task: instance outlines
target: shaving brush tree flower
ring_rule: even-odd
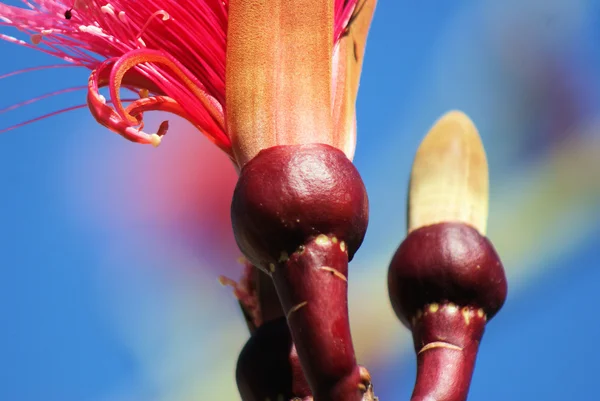
[[[332,3],[303,1],[294,7],[276,6],[276,2],[255,3],[241,2],[230,9],[229,34],[241,37],[255,37],[254,41],[239,41],[239,48],[228,41],[228,85],[235,89],[227,100],[227,125],[232,130],[237,159],[243,165],[232,201],[232,223],[237,243],[248,260],[272,278],[290,329],[304,373],[316,400],[359,401],[370,392],[370,383],[366,383],[356,360],[351,338],[347,304],[348,262],[361,244],[368,222],[368,203],[365,187],[351,160],[355,142],[354,104],[364,40],[372,11],[373,3],[361,3],[349,30],[337,46],[333,46]],[[246,17],[237,21],[231,17],[237,13]],[[243,72],[230,75],[230,69]]]
[[[13,26],[30,35],[30,43],[4,34],[0,38],[59,57],[65,62],[92,70],[87,84],[87,105],[97,122],[131,141],[158,146],[169,127],[165,120],[152,135],[144,131],[144,112],[166,111],[185,118],[229,156],[241,175],[232,200],[231,214],[236,241],[248,260],[272,279],[305,375],[315,400],[360,401],[372,391],[368,375],[356,363],[350,332],[347,307],[348,263],[362,242],[368,222],[368,203],[365,188],[352,160],[356,141],[355,103],[367,33],[374,7],[375,0],[182,0],[115,1],[75,0],[72,4],[54,0],[39,0],[21,8],[0,3],[2,26]],[[131,90],[140,98],[128,102],[122,98],[122,90]],[[108,100],[99,90],[108,88]]]

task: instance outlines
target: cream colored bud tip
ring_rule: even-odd
[[[151,134],[150,137],[150,142],[154,147],[158,147],[161,143],[162,139],[158,134]]]
[[[417,151],[413,165],[409,191],[408,214],[408,232],[421,227],[444,222],[461,222],[476,228],[480,233],[485,234],[488,214],[489,192],[489,184],[488,169],[485,151],[476,127],[469,117],[461,111],[450,111],[441,117],[428,132]]]

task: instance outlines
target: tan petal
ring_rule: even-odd
[[[368,32],[377,0],[360,0],[357,6],[347,31],[340,41],[336,49],[337,54],[334,58],[335,79],[333,83],[333,91],[334,95],[333,106],[334,140],[334,145],[344,151],[349,158],[353,159],[356,143],[356,114],[355,107]]]
[[[361,0],[357,6],[356,18],[351,22],[349,36],[351,37],[353,44],[353,49],[352,58],[355,62],[353,63],[351,76],[352,88],[352,92],[356,101],[360,77],[366,45],[368,33],[373,16],[376,4],[376,0]]]
[[[485,151],[476,127],[467,115],[459,111],[451,111],[437,121],[426,136],[418,149],[413,165],[409,193],[408,218],[408,232],[421,227],[442,222],[462,222],[470,225],[485,235],[488,213],[489,192],[488,169]]]
[[[333,35],[333,1],[313,0],[230,0],[226,69],[226,101],[227,129],[233,143],[234,154],[241,167],[262,149],[281,144],[323,143],[332,144],[331,89],[331,67]]]

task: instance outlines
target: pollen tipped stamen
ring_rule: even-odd
[[[110,15],[114,17],[115,15],[115,10],[113,6],[109,3],[107,3],[107,4],[101,7],[101,11],[105,14],[106,14]]]
[[[150,144],[155,147],[158,147],[160,144],[162,140],[162,135],[164,135],[164,133],[161,135],[157,133],[153,133],[155,134],[151,134],[149,140],[150,138]]]
[[[227,28],[227,4],[206,2],[196,3],[191,0],[161,3],[152,0],[145,2],[129,2],[113,0],[103,2],[79,0],[66,3],[59,1],[50,0],[42,2],[25,3],[26,7],[0,5],[0,30],[11,25],[30,37],[24,40],[1,34],[0,39],[43,52],[91,70],[97,70],[106,58],[120,58],[135,50],[158,50],[180,63],[176,69],[185,70],[187,81],[172,66],[148,62],[136,65],[132,74],[149,82],[142,86],[132,85],[128,76],[125,87],[132,89],[147,88],[151,94],[169,96],[182,106],[188,119],[231,157],[230,140],[225,132],[223,120],[224,88],[224,58]],[[96,118],[105,120],[103,124],[137,142],[157,144],[156,137],[137,132],[136,127],[141,124],[141,115],[126,115],[121,101],[112,93],[110,99],[120,120],[106,110],[99,110],[105,102],[99,94],[90,96],[90,104],[98,109],[94,112]],[[177,19],[165,24],[158,21],[171,20],[175,14]]]
[[[143,131],[144,123],[142,116],[145,111],[162,111],[174,114],[186,120],[196,127],[200,131],[203,127],[197,126],[193,118],[173,99],[167,96],[153,96],[149,97],[142,97],[139,99],[132,101],[125,109],[126,113],[139,120],[139,129]],[[227,153],[228,153],[230,149],[214,139],[212,136],[208,136],[207,138],[222,150]],[[140,96],[144,95],[146,90],[141,90]],[[160,135],[160,128],[158,134],[162,137],[167,131]]]
[[[150,24],[156,17],[161,16],[161,21],[166,21],[170,19],[170,15],[165,11],[163,10],[159,10],[154,13],[149,17],[147,21],[140,30],[138,34],[135,36],[136,40],[141,38],[141,37],[145,32],[147,28]]]
[[[180,72],[162,68],[164,63],[147,61],[135,67],[135,73],[161,88],[158,92],[149,87],[150,92],[159,95],[168,95],[179,103],[186,111],[192,123],[232,158],[231,140],[225,129],[223,108],[225,104],[225,53],[228,41],[227,34],[230,27],[230,5],[228,1],[201,2],[196,4],[191,0],[161,3],[152,0],[144,2],[73,0],[69,2],[50,0],[41,2],[24,1],[25,7],[3,5],[0,9],[0,28],[11,26],[30,36],[27,41],[0,33],[0,39],[52,55],[75,65],[94,70],[99,68],[106,58],[121,57],[132,51],[140,50],[161,51],[181,64],[177,68],[193,78],[189,81],[183,78]],[[135,127],[141,124],[140,116],[127,115],[121,101],[114,93],[118,89],[113,80],[111,98],[114,110],[121,120],[119,130],[128,132],[129,138],[146,144],[151,139],[142,133],[135,133]],[[361,0],[335,0],[332,40],[336,43],[356,12]],[[116,118],[109,112],[96,110],[95,115],[109,121],[104,123],[112,126],[116,125]],[[91,103],[99,107],[105,103],[100,96],[92,96]],[[153,64],[163,64],[157,68]]]
[[[198,120],[185,109],[175,99],[168,96],[150,96],[150,90],[143,87],[138,92],[140,98],[125,108],[120,98],[120,88],[125,84],[131,89],[143,83],[149,73],[160,76],[160,71],[152,69],[151,63],[164,64],[179,76],[187,86],[181,90],[186,89],[200,98],[188,99],[190,103],[200,100],[210,105],[216,120],[223,119],[221,110],[218,109],[216,104],[194,81],[194,77],[190,76],[188,71],[175,60],[157,51],[143,50],[135,50],[118,59],[110,59],[106,61],[96,70],[92,73],[88,86],[88,101],[93,115],[100,123],[115,132],[134,142],[150,144],[156,146],[160,143],[159,139],[166,133],[167,125],[163,123],[156,134],[150,135],[142,131],[143,127],[143,111],[166,111],[180,116],[189,121],[202,131],[204,127],[197,124]],[[206,136],[229,155],[231,146],[225,139],[211,135]],[[106,106],[106,101],[98,90],[100,86],[109,86],[113,108]],[[181,88],[180,84],[173,82],[174,87]]]
[[[107,103],[106,99],[99,92],[99,85],[104,82],[100,78],[104,69],[109,68],[115,60],[106,60],[98,69],[93,71],[88,82],[88,94],[87,99],[89,108],[91,113],[98,122],[112,131],[121,135],[125,138],[133,142],[145,144],[151,144],[157,147],[158,143],[157,138],[131,126],[128,122],[123,121],[117,113]]]

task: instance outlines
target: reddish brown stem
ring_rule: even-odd
[[[440,400],[466,400],[474,367],[479,344],[485,328],[485,315],[482,309],[475,309],[467,307],[460,309],[454,304],[449,303],[441,305],[435,304],[426,305],[423,314],[415,320],[413,327],[413,334],[415,349],[417,356],[417,378],[411,401]]]
[[[361,381],[351,338],[346,298],[347,288],[348,257],[344,242],[339,242],[337,238],[320,235],[292,254],[288,260],[276,266],[272,275],[290,326],[301,359],[316,400],[361,400],[366,388]]]
[[[347,264],[362,242],[368,221],[368,203],[365,189],[360,176],[353,165],[340,150],[327,145],[313,144],[274,147],[262,151],[242,169],[232,203],[232,221],[236,240],[241,250],[250,261],[272,276],[289,324],[302,366],[316,401],[361,401],[370,390],[368,374],[357,366],[350,334],[347,306]]]
[[[478,349],[487,319],[491,319],[499,310],[506,299],[507,285],[503,268],[499,258],[490,242],[475,229],[462,223],[441,223],[420,228],[410,233],[398,249],[390,265],[388,280],[391,301],[395,311],[401,321],[412,330],[418,365],[416,384],[412,401],[434,400],[439,401],[466,401]]]

